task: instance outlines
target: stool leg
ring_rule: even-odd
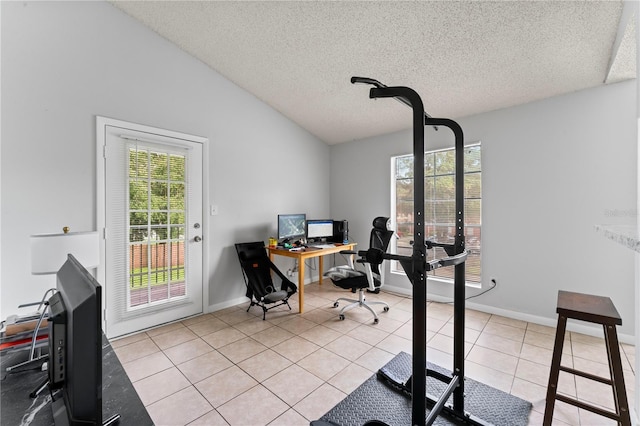
[[[557,392],[557,388],[563,348],[565,331],[566,329],[567,317],[560,315],[558,319],[552,362],[547,390],[545,410],[543,422],[543,426],[551,426],[556,396]]]
[[[603,325],[605,338],[611,378],[612,382],[614,401],[616,412],[619,416],[619,425],[627,426],[631,426],[630,416],[622,368],[619,344],[617,337],[616,327],[612,325]]]

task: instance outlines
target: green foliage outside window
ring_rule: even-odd
[[[154,152],[150,149],[131,147],[129,151],[129,237],[131,258],[130,263],[130,280],[132,285],[160,284],[170,281],[184,281],[184,261],[183,254],[186,225],[186,156]],[[141,245],[148,245],[152,256],[148,256],[140,249]],[[162,246],[170,247],[166,253],[160,251]]]
[[[424,165],[425,181],[425,202],[424,209],[426,238],[435,241],[452,244],[455,234],[455,149],[448,149],[425,153]],[[465,146],[464,165],[464,196],[466,245],[469,255],[466,263],[467,281],[480,282],[481,276],[480,264],[481,246],[481,209],[482,195],[481,166],[481,145]],[[412,250],[411,244],[414,234],[414,190],[413,155],[395,157],[395,183],[396,231],[400,237],[397,243],[397,253],[402,254],[411,254]],[[445,278],[453,278],[453,268],[440,268],[430,273]],[[429,250],[429,259],[440,258],[446,256],[442,249]]]

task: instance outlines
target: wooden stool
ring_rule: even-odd
[[[629,409],[624,382],[616,325],[621,325],[622,321],[615,307],[610,298],[564,291],[558,291],[557,311],[559,315],[547,393],[543,426],[551,425],[553,415],[555,399],[612,419],[617,421],[619,425],[631,426]],[[610,372],[610,379],[604,378],[585,372],[562,366],[561,361],[567,318],[571,318],[603,325]],[[615,406],[615,413],[557,393],[559,371],[563,371],[612,386]]]

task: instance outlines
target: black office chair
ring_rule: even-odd
[[[297,290],[297,286],[286,277],[271,261],[267,255],[263,241],[257,242],[241,243],[235,244],[235,246],[238,256],[247,288],[246,295],[251,301],[247,311],[254,305],[260,306],[263,311],[263,320],[265,320],[267,310],[283,305],[287,305],[291,311],[291,307],[287,301]],[[279,288],[274,284],[272,277],[272,270],[281,280]],[[266,305],[274,305],[269,307]]]
[[[344,289],[350,289],[353,293],[358,292],[359,296],[358,300],[342,298],[336,300],[333,307],[338,307],[341,300],[351,303],[341,309],[339,316],[341,320],[345,319],[344,313],[349,310],[358,306],[368,309],[374,315],[374,324],[378,324],[379,318],[370,305],[383,305],[385,312],[389,310],[388,304],[381,301],[366,302],[364,291],[379,293],[380,289],[384,284],[384,268],[381,268],[382,257],[374,254],[381,254],[387,251],[391,238],[395,232],[389,229],[389,217],[376,217],[373,221],[373,228],[370,235],[370,249],[367,256],[356,261],[358,263],[364,265],[365,271],[356,270],[354,265],[333,267],[324,274],[337,286]],[[358,254],[353,251],[343,251],[340,253],[351,254]]]

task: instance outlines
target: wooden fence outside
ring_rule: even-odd
[[[167,268],[171,265],[175,267],[184,265],[184,252],[185,248],[183,240],[178,242],[162,242],[149,245],[145,244],[134,244],[130,246],[130,266],[132,270],[150,267],[150,269],[163,268]],[[171,259],[169,259],[169,246],[171,246]]]

